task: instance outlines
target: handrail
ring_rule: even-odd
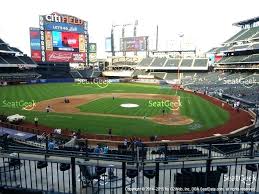
[[[211,159],[216,159],[214,160],[223,159],[227,159],[246,158],[250,158],[253,157],[248,154],[249,155],[228,156],[224,156],[210,157],[209,155],[205,155],[201,157],[183,157],[185,158],[167,157],[157,158],[149,160],[144,158],[142,159],[141,154],[137,160],[136,156],[136,151],[131,154],[126,155],[114,154],[100,154],[78,151],[56,150],[48,150],[37,148],[33,148],[13,146],[12,147],[11,145],[6,148],[2,147],[1,152],[4,153],[8,153],[31,154],[44,156],[45,155],[47,157],[51,156],[64,157],[64,158],[71,157],[79,158],[87,160],[101,160],[105,161],[124,162],[133,162],[142,161],[145,163],[169,162],[193,161],[197,161]]]

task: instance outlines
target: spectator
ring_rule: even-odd
[[[55,143],[51,141],[49,141],[48,144],[48,148],[49,150],[53,150],[55,147]]]
[[[34,119],[35,127],[38,127],[38,118],[36,116]]]
[[[125,138],[123,143],[125,147],[126,146],[128,145],[128,141],[127,138]]]
[[[234,102],[233,107],[236,108],[237,104],[236,106],[236,102]]]
[[[135,142],[135,146],[138,147],[142,147],[143,144],[140,138],[138,138]]]
[[[59,134],[60,135],[62,130],[60,129],[54,129],[54,133],[57,134]]]
[[[104,146],[103,150],[103,154],[108,154],[109,148],[107,145],[105,146]]]
[[[95,155],[96,154],[100,154],[101,152],[101,150],[98,144],[94,150]]]
[[[112,129],[110,127],[108,130],[108,133],[111,137],[112,133]]]

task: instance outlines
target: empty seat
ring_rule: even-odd
[[[131,178],[131,179],[136,177],[137,175],[138,177],[138,171],[135,169],[127,169],[126,175],[130,178]]]
[[[96,172],[97,176],[99,176],[105,173],[106,173],[106,168],[104,167],[97,166],[96,168]]]
[[[43,191],[39,191],[31,189],[17,188],[16,188],[0,187],[0,190],[1,194],[43,194]]]
[[[20,166],[21,164],[21,163],[20,159],[10,159],[9,164],[10,167]]]
[[[257,170],[258,169],[256,164],[246,164],[246,169],[253,172],[256,172]]]
[[[62,163],[60,165],[60,171],[65,171],[70,169],[70,164]]]
[[[45,161],[38,161],[37,164],[37,168],[40,169],[44,168],[48,166],[48,163]]]
[[[144,170],[143,173],[144,176],[149,179],[153,179],[155,177],[156,173],[156,171],[154,170]]]
[[[221,172],[219,173],[227,174],[228,172],[228,167],[226,166],[217,166],[217,171]]]

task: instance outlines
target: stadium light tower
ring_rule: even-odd
[[[183,42],[184,34],[183,33],[179,33],[178,36],[179,36],[180,44],[180,49],[179,47],[180,55],[182,54],[181,50],[182,52],[182,40]]]
[[[137,32],[138,20],[135,20],[134,29],[134,31],[133,36],[136,37],[137,36]],[[135,50],[134,55],[137,56],[137,51],[136,52]]]
[[[112,25],[111,32],[111,48],[112,56],[115,56],[114,45],[114,28],[119,26],[121,25]]]
[[[122,27],[122,38],[126,37],[125,36],[125,27],[132,25],[133,24],[123,24]]]
[[[157,24],[156,33],[156,51],[158,51],[158,37],[159,29]]]
[[[125,27],[130,26],[135,24],[127,23],[129,24],[116,25],[112,25],[111,34],[111,44],[112,56],[115,56],[114,45],[114,38],[115,40],[114,35],[114,29],[117,27],[122,27],[122,41],[125,37]],[[124,49],[124,44],[123,46],[123,56],[126,56],[126,51]],[[137,20],[136,19],[135,26],[138,24]],[[135,28],[134,29],[134,36],[136,33]]]
[[[125,27],[132,25],[133,24],[123,24],[122,27],[122,42],[124,40],[125,36]],[[123,46],[123,56],[126,56],[126,50],[124,50],[125,46],[124,48],[124,44]]]

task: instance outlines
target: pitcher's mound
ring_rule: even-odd
[[[126,108],[135,108],[140,106],[137,104],[127,103],[123,103],[125,104],[121,104],[120,106]]]

